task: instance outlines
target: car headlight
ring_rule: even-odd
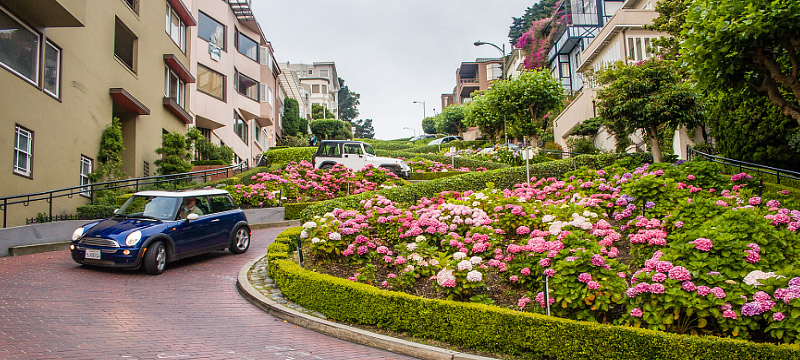
[[[128,235],[126,238],[125,242],[127,246],[133,246],[137,244],[140,240],[142,235],[141,231],[137,230]]]
[[[74,231],[72,235],[72,239],[73,241],[77,240],[82,236],[84,232],[84,228],[83,227],[79,227]]]

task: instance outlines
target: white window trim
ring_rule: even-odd
[[[52,48],[57,54],[57,61],[56,66],[57,72],[55,82],[55,93],[48,90],[45,85],[43,80],[42,88],[44,92],[56,98],[60,98],[61,76],[61,68],[62,64],[61,53],[61,49],[52,42],[46,39],[45,44],[45,54],[48,47]]]
[[[40,85],[39,84],[39,75],[41,71],[40,64],[42,55],[41,50],[42,36],[36,31],[30,27],[18,18],[9,12],[4,8],[0,5],[0,10],[24,28],[33,34],[37,37],[37,47],[35,63],[36,64],[35,73],[35,79],[30,79],[8,65],[0,62],[0,66],[17,75],[23,79],[36,86]]]
[[[166,24],[165,31],[177,46],[180,48],[182,52],[186,53],[186,24],[171,5],[168,2],[166,5]],[[172,16],[174,16],[178,19],[179,23],[179,34],[180,40],[176,41],[172,32]]]
[[[175,76],[178,80],[177,97],[176,103],[182,108],[186,107],[185,106],[185,82],[177,74],[174,70],[165,65],[165,97],[171,98],[170,94],[171,92],[171,76]]]
[[[27,177],[32,177],[33,140],[33,132],[16,124],[15,129],[14,163],[13,173]],[[27,137],[27,151],[21,149],[18,142],[21,133]],[[18,166],[20,154],[25,155],[25,167],[23,168]]]
[[[93,160],[81,154],[80,171],[80,185],[82,186],[80,194],[84,196],[91,197],[91,187],[87,186],[91,184],[91,182],[89,175],[93,170]],[[86,164],[88,164],[88,173],[84,173],[84,169]]]

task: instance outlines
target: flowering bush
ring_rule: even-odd
[[[459,172],[478,171],[486,171],[486,168],[480,167],[473,170],[467,167],[454,168],[451,164],[445,164],[435,161],[422,158],[416,157],[414,158],[404,159],[411,168],[413,172],[450,172],[455,171]]]
[[[800,258],[800,211],[783,207],[773,194],[754,197],[746,176],[722,177],[702,165],[691,162],[678,166],[659,164],[630,169],[617,164],[601,170],[578,169],[565,175],[565,180],[533,178],[530,184],[518,184],[509,190],[490,187],[478,191],[446,192],[408,204],[400,204],[380,196],[364,200],[354,209],[337,209],[304,225],[306,243],[318,267],[332,262],[352,264],[359,269],[375,266],[374,283],[381,288],[399,290],[427,287],[433,290],[430,296],[463,300],[492,298],[496,305],[542,313],[549,303],[552,315],[575,319],[641,327],[681,333],[709,333],[722,336],[767,339],[778,342],[797,342],[800,329],[800,270],[792,267]],[[550,284],[546,294],[543,279]]]
[[[355,172],[339,164],[328,170],[315,169],[311,163],[304,160],[298,163],[292,162],[283,170],[267,173],[258,173],[250,178],[255,182],[250,185],[223,185],[240,205],[252,207],[261,207],[276,206],[280,202],[306,202],[323,200],[384,188],[397,186],[402,183],[397,176],[388,169],[376,168],[370,164],[363,169]]]

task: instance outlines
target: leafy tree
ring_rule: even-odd
[[[667,59],[674,60],[678,58],[680,41],[684,38],[681,34],[687,13],[690,0],[661,0],[656,3],[655,9],[660,15],[654,19],[652,24],[646,25],[646,29],[668,33],[670,36],[661,37],[653,40],[653,45],[659,48],[662,56]]]
[[[103,180],[108,181],[116,180],[127,176],[127,174],[121,171],[122,159],[122,155],[124,151],[124,146],[120,118],[113,117],[111,124],[105,128],[101,136],[100,150],[98,156],[98,165],[90,175],[90,181],[95,182]]]
[[[233,149],[225,145],[220,146],[212,143],[211,141],[201,134],[201,133],[196,127],[192,127],[187,134],[187,140],[189,144],[193,144],[194,150],[194,156],[195,160],[221,160],[228,164],[230,164],[233,160],[234,154]]]
[[[308,123],[306,119],[299,116],[299,105],[296,99],[286,97],[284,100],[284,108],[282,124],[283,125],[282,132],[284,135],[295,136],[308,133]]]
[[[357,107],[360,103],[360,94],[350,90],[344,83],[345,83],[344,79],[338,78],[340,84],[340,88],[338,92],[338,103],[339,119],[349,122],[352,122],[359,114]]]
[[[162,135],[162,147],[155,150],[156,153],[162,155],[163,159],[159,159],[154,162],[158,169],[158,173],[162,175],[175,174],[189,172],[192,168],[191,161],[191,141],[187,141],[186,137],[179,133],[170,132]]]
[[[709,101],[707,122],[716,141],[716,148],[723,156],[740,160],[782,168],[794,170],[800,170],[800,153],[791,150],[789,137],[800,130],[800,126],[791,118],[783,115],[778,107],[773,104],[765,97],[760,95],[754,90],[746,88],[740,89],[725,89],[711,94]]]
[[[542,0],[527,8],[522,17],[512,17],[512,25],[510,26],[508,35],[510,44],[516,44],[521,36],[529,29],[534,21],[551,17],[554,11],[558,0]]]
[[[335,117],[333,113],[329,110],[321,105],[316,104],[312,104],[312,120],[323,119],[335,119]]]
[[[433,117],[427,117],[423,119],[421,124],[423,132],[427,134],[435,134],[436,132],[436,119]]]
[[[459,135],[464,129],[463,120],[465,116],[464,106],[458,105],[452,105],[445,108],[440,114],[435,117],[436,121],[435,123],[437,132],[452,135]]]
[[[477,96],[472,99],[474,100],[466,104],[466,109],[464,123],[467,126],[477,126],[485,136],[495,141],[499,135],[503,133],[504,121],[503,115],[492,109],[488,99],[482,96]]]
[[[352,134],[357,138],[370,139],[374,139],[374,129],[372,125],[372,119],[359,119],[353,122],[356,129],[355,134]]]
[[[342,140],[349,139],[353,137],[350,127],[352,127],[350,123],[334,119],[320,119],[312,121],[310,126],[313,134],[320,140],[331,140],[329,139]]]
[[[745,84],[749,85],[768,96],[770,101],[780,108],[783,114],[792,118],[800,123],[800,39],[800,1],[794,0],[694,0],[689,7],[682,33],[685,37],[681,45],[682,58],[702,88],[709,87],[718,89]]]
[[[674,61],[660,60],[650,60],[631,65],[627,65],[620,62],[609,68],[599,72],[598,81],[605,86],[598,91],[598,110],[606,125],[615,133],[627,136],[641,129],[648,139],[655,162],[660,162],[662,158],[661,147],[658,140],[659,129],[666,127],[673,129],[683,125],[692,127],[698,124],[701,118],[699,95],[682,80]]]

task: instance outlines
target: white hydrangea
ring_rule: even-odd
[[[480,204],[480,202],[478,201],[474,201],[473,203],[472,201],[472,206],[479,206]]]
[[[468,271],[473,269],[473,267],[472,263],[468,260],[461,260],[457,265],[458,270],[461,271]]]
[[[466,258],[468,256],[464,253],[459,251],[453,254],[453,259],[456,260],[462,260]]]
[[[470,258],[470,262],[474,265],[477,265],[481,263],[482,262],[482,258],[478,256],[474,256]]]
[[[423,235],[419,235],[415,238],[415,242],[424,242],[426,241],[426,237]]]
[[[341,240],[341,234],[340,234],[337,232],[331,232],[328,236],[329,239],[335,241]]]
[[[308,238],[309,236],[308,232],[306,230],[302,230],[300,234],[300,238],[303,239]]]
[[[585,217],[597,218],[598,216],[598,214],[591,212],[587,210],[585,210],[582,215]]]
[[[424,259],[417,253],[413,253],[408,256],[408,260],[418,262],[420,262]]]
[[[470,282],[478,282],[482,281],[482,273],[476,270],[473,270],[468,272],[466,276],[466,280]]]
[[[774,272],[765,272],[758,270],[756,270],[749,273],[744,277],[743,282],[748,285],[755,286],[759,286],[764,285],[757,280],[763,280],[777,276]]]
[[[547,215],[543,216],[542,219],[543,222],[548,223],[554,221],[556,218],[556,216],[547,214],[549,215]]]
[[[308,229],[312,229],[317,227],[317,223],[313,221],[308,221],[302,225],[303,229],[308,230]]]
[[[473,194],[475,198],[479,200],[483,200],[488,199],[488,196],[485,194],[481,192],[478,192]]]
[[[321,242],[324,241],[316,237],[315,237],[311,239],[311,243],[314,244],[316,244]]]

